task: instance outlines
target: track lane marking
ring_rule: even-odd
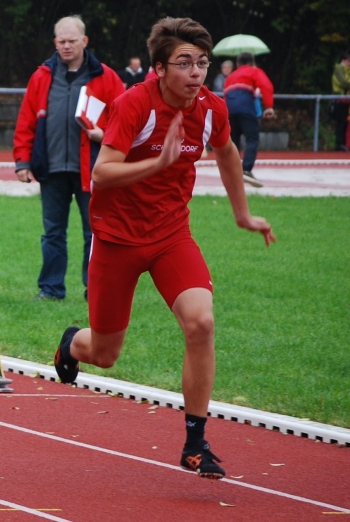
[[[29,397],[56,397],[61,398],[59,397],[66,398],[89,398],[98,399],[96,398],[108,399],[112,398],[110,395],[104,394],[100,392],[96,392],[96,394],[92,395],[80,395],[64,394],[42,393],[23,394],[17,393],[11,393],[11,395],[1,395],[0,397],[6,398]]]
[[[178,466],[173,465],[124,453],[80,442],[67,439],[53,435],[21,427],[3,422],[0,421],[0,426],[22,432],[28,434],[37,436],[83,448],[140,462],[180,472],[193,474],[193,472],[187,471]],[[273,495],[300,502],[330,509],[334,511],[350,514],[350,509],[298,496],[247,483],[225,478],[220,481],[234,485]]]
[[[65,519],[52,515],[33,509],[15,503],[9,502],[0,498],[0,505],[2,505],[6,506],[11,509],[20,511],[37,516],[37,517],[42,518],[56,522],[74,522],[67,519]]]

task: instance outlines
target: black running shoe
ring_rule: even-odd
[[[78,375],[79,369],[79,362],[75,359],[69,354],[69,348],[73,338],[76,332],[80,330],[78,327],[70,327],[65,330],[63,334],[59,345],[55,353],[54,362],[57,373],[62,383],[73,383]],[[64,354],[68,354],[68,356],[62,354],[62,347],[64,351]]]
[[[181,467],[187,470],[194,471],[201,477],[212,479],[222,479],[225,475],[225,471],[213,461],[220,462],[222,461],[210,451],[209,443],[202,439],[197,445],[189,449],[184,448],[181,459]]]

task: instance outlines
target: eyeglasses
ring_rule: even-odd
[[[167,64],[178,66],[181,70],[186,70],[191,69],[195,64],[200,69],[207,69],[210,65],[212,63],[206,60],[201,60],[199,61],[194,63],[194,62],[183,61],[178,63],[172,62],[167,62]]]

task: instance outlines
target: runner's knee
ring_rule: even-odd
[[[113,334],[105,336],[94,333],[92,337],[92,342],[91,363],[101,368],[109,368],[113,366],[118,358],[120,354],[122,348],[124,337],[124,332],[120,334]]]
[[[183,329],[185,337],[187,341],[192,342],[201,339],[206,339],[213,336],[214,330],[214,322],[213,313],[209,312],[202,312],[199,314],[184,322]]]
[[[92,364],[100,368],[112,368],[118,358],[119,354],[107,352],[99,351],[97,352],[93,352],[91,358],[91,364]]]

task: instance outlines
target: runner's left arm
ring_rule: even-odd
[[[240,156],[236,147],[230,137],[226,144],[222,147],[213,147],[217,163],[222,181],[228,195],[235,218],[238,226],[251,231],[257,231],[263,235],[267,246],[276,241],[276,238],[272,231],[271,226],[263,217],[251,216],[245,191],[243,179],[243,174]]]

